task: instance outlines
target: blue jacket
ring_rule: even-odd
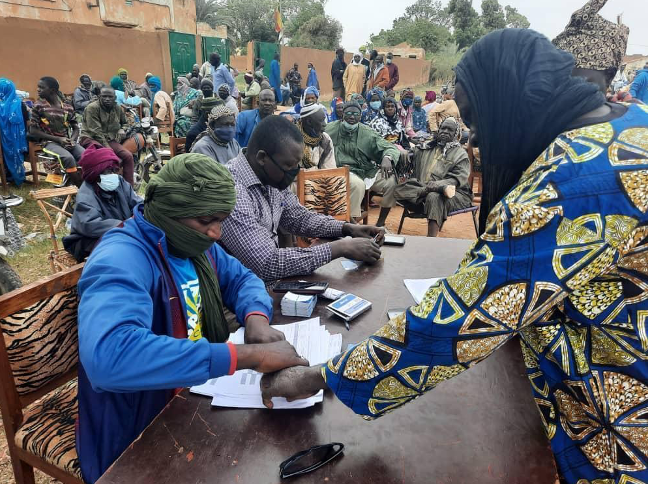
[[[280,63],[275,59],[271,62],[270,69],[271,71],[269,81],[273,89],[274,89],[277,100],[277,102],[282,103],[283,97],[281,90],[281,84]]]
[[[209,379],[229,374],[232,361],[228,344],[211,344],[205,338],[194,342],[185,338],[173,338],[173,328],[186,329],[186,323],[175,284],[166,260],[168,253],[164,233],[144,219],[141,204],[135,208],[135,216],[106,234],[88,260],[78,285],[80,301],[78,316],[79,350],[80,360],[78,382],[79,407],[76,445],[85,482],[94,483],[169,402],[175,389],[203,383]],[[209,251],[214,262],[225,306],[235,312],[239,322],[244,322],[248,313],[260,312],[272,318],[272,301],[260,279],[216,244]]]
[[[643,69],[638,72],[633,82],[629,91],[633,98],[637,99],[645,103],[648,103],[648,69]]]
[[[241,147],[244,148],[248,146],[249,140],[254,129],[261,121],[258,109],[242,111],[238,117],[236,123],[236,139]]]

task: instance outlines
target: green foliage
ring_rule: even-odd
[[[530,27],[530,23],[526,16],[519,13],[516,8],[507,5],[505,8],[506,14],[506,23],[508,28],[521,28],[525,29]]]
[[[343,27],[340,22],[324,14],[320,14],[309,19],[304,23],[300,27],[296,34],[290,38],[289,45],[293,47],[301,47],[328,50],[335,50],[340,44]]]
[[[431,82],[440,83],[444,84],[450,81],[454,78],[454,68],[461,59],[465,51],[466,50],[459,50],[456,43],[450,42],[444,46],[437,52],[427,57],[432,61]]]
[[[482,25],[486,32],[490,32],[496,30],[506,28],[506,24],[507,24],[504,11],[498,0],[483,0],[481,6],[482,12],[481,21]]]
[[[471,46],[475,42],[484,35],[485,32],[481,24],[479,15],[476,10],[472,7],[472,0],[450,0],[447,11],[451,15],[454,34],[454,40],[460,49]]]

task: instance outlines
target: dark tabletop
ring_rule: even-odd
[[[345,443],[345,455],[311,474],[289,480],[296,483],[507,483],[531,483],[554,484],[556,472],[548,441],[543,432],[522,361],[518,340],[513,340],[483,362],[395,412],[372,422],[363,421],[327,391],[323,403],[303,410],[242,410],[210,407],[211,398],[191,394],[186,390],[176,397],[97,483],[101,484],[170,483],[230,483],[253,484],[279,483],[278,464],[296,452],[315,445],[337,441]],[[330,333],[343,333],[343,348],[371,334],[387,321],[387,310],[411,305],[413,301],[403,283],[403,279],[445,276],[453,272],[470,244],[467,240],[415,237],[408,237],[405,247],[384,247],[384,261],[372,267],[364,266],[357,271],[345,272],[338,259],[304,279],[328,281],[332,288],[348,291],[372,301],[373,308],[351,323],[351,330],[347,332],[342,321],[330,315],[319,301],[313,316],[320,316]],[[288,323],[298,320],[281,316],[276,296],[274,323]]]

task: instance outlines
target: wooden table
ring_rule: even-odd
[[[345,455],[315,472],[292,480],[297,483],[507,483],[530,483],[553,484],[556,479],[555,464],[534,403],[517,341],[512,341],[484,362],[433,390],[425,396],[376,421],[366,422],[349,410],[328,391],[322,404],[304,410],[242,410],[210,407],[210,398],[193,395],[186,390],[176,397],[98,482],[102,484],[170,483],[231,483],[254,484],[279,483],[278,464],[293,454],[317,444],[339,441],[345,444]],[[373,308],[351,324],[351,330],[347,333],[342,322],[328,313],[321,301],[314,312],[332,333],[342,332],[344,340],[343,347],[371,334],[387,321],[386,310],[411,305],[412,299],[403,284],[403,278],[422,278],[448,275],[454,271],[470,243],[466,240],[416,237],[408,237],[405,247],[385,247],[383,262],[351,272],[346,272],[337,260],[318,270],[310,279],[328,281],[333,288],[350,291],[373,302]],[[286,323],[296,319],[281,317],[277,296],[275,302],[275,322]]]

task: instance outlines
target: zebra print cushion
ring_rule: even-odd
[[[15,436],[15,442],[17,446],[70,474],[82,479],[76,448],[75,425],[78,411],[77,396],[77,380],[73,379],[64,385],[46,395],[25,408],[23,412],[23,422]]]
[[[39,389],[50,381],[76,366],[78,359],[77,313],[77,292],[75,288],[54,295],[37,303],[30,307],[19,311],[0,321],[2,332],[18,393],[24,395]]]
[[[308,209],[326,215],[335,216],[345,216],[349,211],[346,201],[347,186],[345,177],[341,176],[335,176],[331,177],[324,177],[313,179],[306,179],[304,183],[305,196],[303,205]]]

